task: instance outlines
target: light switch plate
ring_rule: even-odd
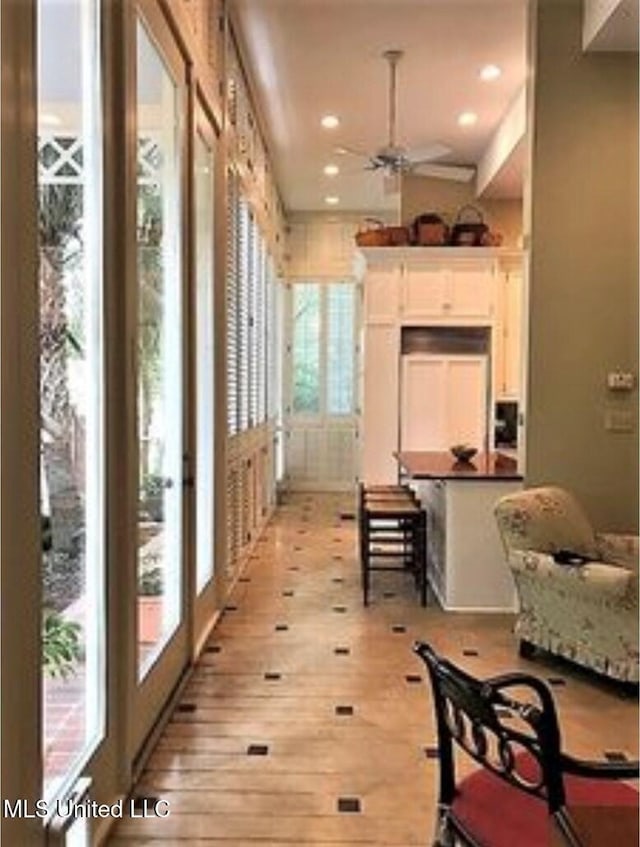
[[[629,391],[633,390],[635,383],[635,377],[633,373],[620,371],[612,371],[607,374],[607,387],[613,391]]]
[[[605,411],[605,430],[612,432],[624,432],[629,433],[634,431],[634,420],[633,413],[629,411],[609,409]]]

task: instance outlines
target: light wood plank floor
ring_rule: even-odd
[[[432,843],[437,760],[428,755],[435,742],[431,705],[422,667],[409,648],[416,638],[426,639],[450,659],[480,676],[521,668],[552,679],[567,749],[577,754],[600,758],[606,750],[637,756],[638,703],[615,687],[552,657],[529,662],[517,658],[509,616],[444,614],[436,605],[421,609],[409,579],[397,574],[374,574],[371,607],[362,607],[356,551],[356,523],[340,516],[354,510],[352,501],[336,495],[296,495],[282,506],[255,551],[203,656],[133,795],[166,799],[171,805],[170,817],[121,821],[110,842],[113,847],[166,847],[170,844],[279,847],[286,845],[392,845],[399,847]]]

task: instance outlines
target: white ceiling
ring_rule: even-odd
[[[454,150],[443,162],[478,163],[492,135],[524,81],[526,0],[234,0],[234,13],[268,135],[269,143],[286,207],[291,210],[327,209],[323,198],[328,194],[340,195],[340,209],[363,210],[390,208],[394,200],[384,195],[381,174],[362,173],[359,160],[332,152],[338,144],[374,151],[387,141],[387,66],[380,54],[387,48],[402,48],[406,53],[399,67],[398,139],[406,148],[422,147],[436,140]],[[477,73],[485,63],[497,63],[504,71],[494,83],[481,82]],[[341,128],[331,132],[322,129],[319,122],[324,113],[335,113],[341,117]],[[480,118],[473,128],[459,128],[456,118],[464,110],[475,110]],[[333,180],[321,174],[324,164],[335,161],[343,171]]]

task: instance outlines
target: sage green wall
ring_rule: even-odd
[[[408,225],[420,214],[427,212],[435,212],[442,215],[448,223],[453,223],[458,210],[466,204],[474,205],[482,211],[485,220],[493,230],[502,234],[504,246],[517,247],[521,246],[522,234],[522,202],[518,199],[477,198],[475,192],[475,182],[463,183],[415,175],[403,176],[401,196],[401,222]]]
[[[530,109],[532,128],[530,207],[525,209],[526,228],[530,227],[530,333],[526,484],[557,483],[576,492],[599,529],[636,529],[638,514],[637,390],[623,395],[606,390],[606,373],[619,368],[637,373],[638,290],[638,54],[581,53],[582,7],[580,0],[540,0],[532,6]],[[632,432],[607,432],[604,419],[612,412],[628,413],[632,422]]]

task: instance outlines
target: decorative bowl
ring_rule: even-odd
[[[455,458],[460,462],[469,462],[476,454],[478,452],[476,448],[465,444],[459,444],[451,447],[450,451]]]

